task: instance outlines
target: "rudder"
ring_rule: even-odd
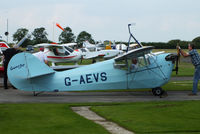
[[[50,74],[55,73],[55,71],[49,67],[44,63],[43,63],[38,59],[36,57],[29,53],[20,53],[13,56],[8,65],[8,69],[7,70],[9,81],[17,88],[23,90],[31,90],[32,85],[31,80],[33,78],[35,78],[41,76]]]

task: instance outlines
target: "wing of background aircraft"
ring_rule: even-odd
[[[45,43],[41,43],[33,46],[36,47],[45,47],[54,46],[58,46],[55,44]]]
[[[59,45],[70,47],[77,46],[77,43],[67,43],[63,44],[61,44]]]
[[[54,47],[59,46],[65,46],[70,47],[75,46],[78,44],[76,43],[68,43],[62,44],[52,43],[54,44],[50,43],[41,43],[34,46],[35,47],[45,47],[56,46]]]

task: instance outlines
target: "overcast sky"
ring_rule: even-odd
[[[200,0],[14,0],[0,0],[0,34],[5,41],[6,39],[4,34],[7,28],[7,18],[9,22],[9,42],[12,42],[12,35],[16,32],[18,28],[27,28],[31,33],[35,28],[44,27],[48,34],[48,39],[58,41],[58,37],[62,31],[55,26],[54,23],[58,23],[64,28],[68,26],[72,29],[73,33],[77,36],[82,31],[88,31],[96,41],[112,40],[119,41],[128,41],[129,36],[127,27],[128,23],[136,23],[132,28],[132,31],[136,38],[141,42],[166,42],[173,39],[178,39],[190,41],[200,35]]]

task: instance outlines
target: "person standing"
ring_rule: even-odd
[[[39,52],[32,54],[35,56],[42,62],[43,62],[48,65],[47,57],[44,51],[44,49],[45,48],[41,47]]]
[[[190,56],[191,58],[192,64],[194,65],[195,69],[194,75],[193,78],[193,86],[192,93],[188,94],[188,95],[192,96],[197,95],[198,86],[198,82],[200,78],[200,56],[196,49],[195,50],[195,45],[191,43],[192,44],[188,44],[188,47],[189,53],[184,52],[180,47],[180,46],[177,47],[179,50],[182,56],[183,55],[185,57],[186,57]]]
[[[13,48],[9,48],[4,51],[3,52],[3,57],[2,58],[4,70],[4,89],[8,89],[7,80],[8,80],[7,71],[8,64],[12,57],[16,54],[20,52],[21,52],[18,48],[18,46],[16,45],[14,45]]]

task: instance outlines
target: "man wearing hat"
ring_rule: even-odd
[[[9,48],[4,51],[3,52],[3,57],[2,58],[4,70],[4,89],[8,89],[7,81],[8,77],[7,74],[7,70],[8,64],[12,57],[16,54],[22,51],[20,50],[19,50],[17,45],[14,45],[13,48]]]
[[[47,57],[44,51],[44,47],[40,47],[40,49],[39,47],[40,51],[36,53],[32,54],[35,56],[42,62],[43,62],[48,65]]]

